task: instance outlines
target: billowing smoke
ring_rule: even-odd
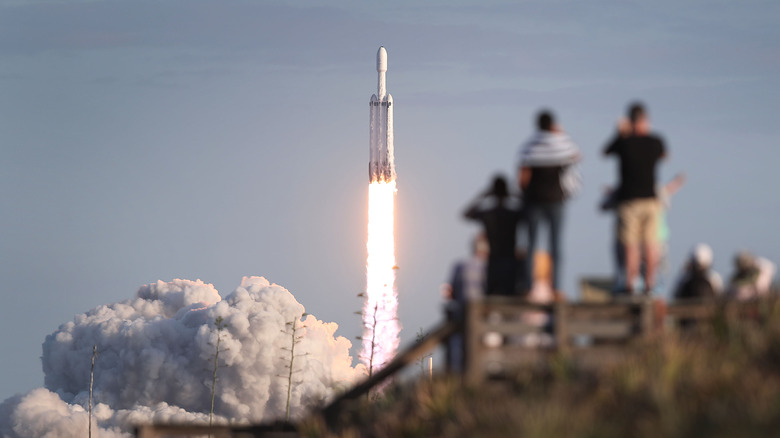
[[[364,366],[352,367],[349,339],[334,336],[338,324],[324,322],[304,313],[304,308],[287,290],[260,277],[245,277],[240,286],[223,300],[214,287],[201,281],[178,280],[141,286],[135,299],[97,307],[65,324],[45,339],[42,356],[45,387],[7,399],[0,406],[0,437],[85,437],[88,429],[88,393],[93,345],[98,345],[94,373],[93,430],[97,430],[101,438],[130,436],[134,424],[155,422],[186,422],[207,424],[211,405],[212,377],[219,336],[219,362],[215,404],[215,422],[247,423],[285,418],[288,395],[288,380],[292,342],[296,342],[290,398],[291,418],[301,417],[310,408],[328,399],[366,374]],[[219,317],[225,327],[219,331],[216,322]],[[294,338],[291,331],[293,324],[298,328]]]

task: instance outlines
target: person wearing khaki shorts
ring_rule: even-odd
[[[640,245],[657,244],[660,212],[660,202],[654,198],[644,198],[622,202],[618,208],[619,224],[619,235],[621,243],[625,245]]]
[[[628,120],[623,119],[619,122],[617,136],[604,148],[604,155],[616,155],[619,160],[619,168],[620,184],[617,192],[619,237],[625,251],[626,281],[626,292],[633,293],[634,281],[639,275],[641,261],[643,255],[645,260],[644,283],[644,292],[649,295],[654,288],[659,255],[658,231],[660,212],[660,205],[656,195],[656,165],[666,154],[665,146],[661,138],[650,133],[650,126],[646,110],[642,104],[636,103],[629,107]]]
[[[646,292],[650,291],[655,283],[656,273],[660,252],[659,251],[658,232],[660,212],[660,202],[654,198],[644,198],[622,202],[618,208],[618,215],[619,239],[625,249],[626,261],[626,266],[636,266],[633,277],[627,272],[627,278],[636,278],[641,261],[640,256],[644,251],[646,261],[645,272]],[[631,290],[632,282],[628,282],[629,290]]]

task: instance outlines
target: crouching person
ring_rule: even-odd
[[[735,271],[731,279],[727,297],[731,299],[742,300],[747,300],[769,295],[776,268],[775,264],[765,258],[756,256],[746,251],[742,251],[737,254],[734,259]]]
[[[712,269],[713,253],[711,248],[706,244],[699,244],[693,249],[687,262],[680,280],[677,285],[674,295],[675,299],[711,299],[719,296],[722,292],[723,283],[719,274]]]

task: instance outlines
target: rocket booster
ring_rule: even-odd
[[[372,95],[369,103],[370,109],[370,149],[369,172],[369,182],[382,181],[389,182],[395,180],[396,176],[393,152],[393,110],[392,106],[393,100],[391,95],[386,91],[387,52],[383,46],[377,51],[377,69],[378,77],[377,94]]]

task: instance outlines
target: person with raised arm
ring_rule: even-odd
[[[656,173],[657,165],[666,155],[666,148],[663,140],[651,132],[649,118],[645,107],[640,103],[634,103],[629,107],[628,119],[621,119],[615,137],[604,147],[604,156],[617,156],[620,181],[616,193],[618,216],[618,225],[620,242],[624,249],[626,266],[625,281],[625,293],[634,294],[635,280],[639,274],[642,255],[646,264],[644,275],[644,293],[650,295],[655,287],[660,248],[658,236],[660,211],[661,206],[656,193]]]

